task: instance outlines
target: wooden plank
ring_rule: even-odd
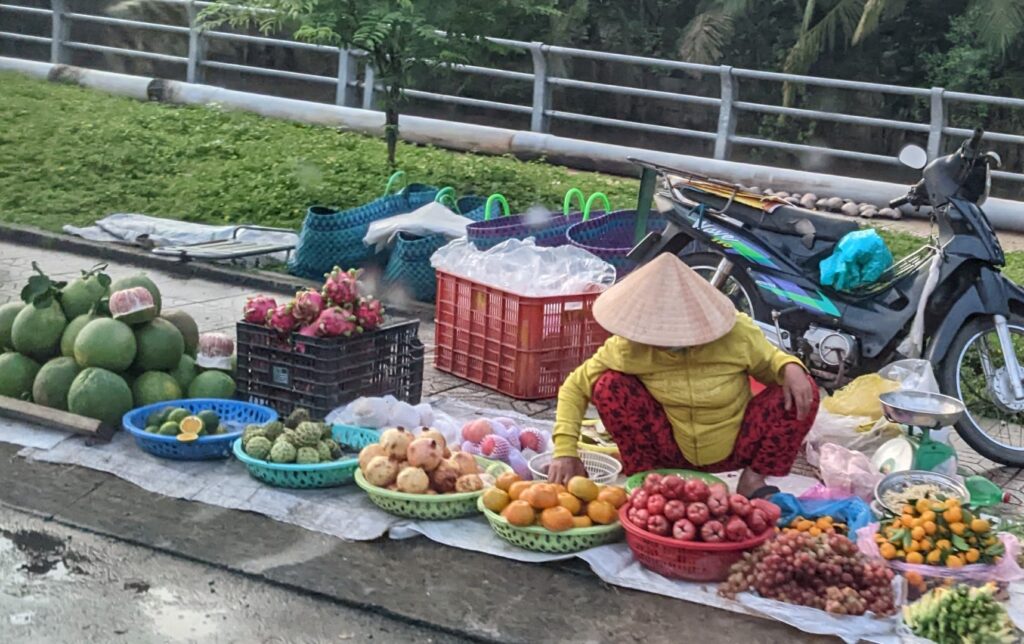
[[[97,420],[5,396],[0,396],[0,416],[5,416],[35,423],[50,428],[92,437],[106,441],[110,440],[116,428],[104,424]]]

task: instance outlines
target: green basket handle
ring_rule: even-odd
[[[459,208],[454,187],[448,186],[440,189],[436,195],[434,201],[443,205],[448,205],[455,212],[461,214]]]
[[[387,181],[383,196],[387,196],[392,193],[392,189],[395,183],[400,181],[404,184],[406,180],[406,174],[403,170],[398,170],[391,175]]]
[[[484,218],[485,221],[490,220],[491,216],[491,205],[496,201],[502,205],[503,215],[501,216],[510,216],[510,209],[507,201],[504,196],[498,193],[495,193],[488,197],[484,207],[485,211]]]
[[[581,190],[577,188],[571,188],[565,194],[563,202],[563,215],[567,217],[570,213],[570,208],[574,197],[576,197],[581,211],[583,209],[585,196]]]
[[[586,221],[589,220],[591,208],[595,200],[599,198],[604,202],[605,212],[610,212],[611,208],[610,201],[604,193],[599,192],[595,192],[588,198],[584,207],[582,221]]]

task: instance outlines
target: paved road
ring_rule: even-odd
[[[0,506],[0,639],[7,644],[27,644],[77,642],[152,644],[204,642],[404,642],[461,643],[469,640],[290,590],[246,576],[46,521]]]

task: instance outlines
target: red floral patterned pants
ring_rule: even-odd
[[[803,420],[798,420],[794,411],[786,411],[783,389],[779,386],[770,386],[752,399],[748,405],[731,455],[720,462],[703,466],[696,466],[688,462],[681,452],[675,440],[672,427],[663,409],[636,377],[610,371],[603,374],[595,384],[592,399],[604,425],[618,446],[626,474],[661,468],[674,468],[718,472],[749,468],[763,476],[783,476],[789,473],[805,436],[814,422],[819,402],[818,386],[814,385],[814,397],[811,412]]]

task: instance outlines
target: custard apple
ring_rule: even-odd
[[[270,461],[277,463],[290,463],[295,461],[297,452],[296,448],[288,442],[280,440],[274,443],[270,451]]]
[[[294,448],[300,446],[297,434],[294,429],[286,429],[276,438],[275,443],[284,442],[291,444]]]
[[[319,463],[320,459],[316,448],[310,447],[302,447],[297,450],[295,461],[298,464],[314,464]]]
[[[323,462],[333,460],[331,451],[330,447],[326,441],[320,441],[316,448],[318,453],[319,461]]]
[[[284,421],[284,425],[288,428],[293,429],[297,428],[299,424],[310,420],[310,414],[306,409],[300,408],[295,408]]]
[[[271,421],[263,426],[264,431],[267,438],[273,441],[284,431],[284,425],[279,421]]]
[[[297,447],[313,447],[315,448],[321,437],[321,430],[319,424],[310,422],[303,422],[294,430],[298,441]]]
[[[264,428],[257,425],[248,425],[244,430],[241,437],[243,447],[245,447],[252,438],[260,436],[265,437],[266,435]]]
[[[244,445],[244,450],[246,454],[254,458],[262,460],[266,460],[272,449],[272,444],[270,440],[263,436],[257,436],[250,439],[248,443]]]

